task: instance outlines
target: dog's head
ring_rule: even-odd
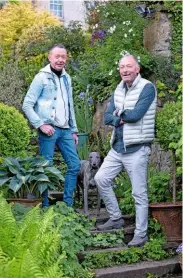
[[[100,167],[101,163],[102,162],[101,157],[99,152],[92,152],[89,154],[89,158],[88,159],[91,166],[91,168],[96,169],[98,169]]]

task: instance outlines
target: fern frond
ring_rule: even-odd
[[[0,245],[3,251],[7,250],[7,248],[10,249],[11,245],[14,240],[15,234],[17,233],[18,229],[18,227],[15,220],[13,215],[11,211],[11,207],[6,201],[4,198],[0,197]]]

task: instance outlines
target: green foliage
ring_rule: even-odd
[[[23,117],[24,116],[17,111],[14,107],[10,107],[1,103],[0,104],[0,158],[10,156],[17,157],[17,156],[21,157],[26,155],[26,149],[30,142],[30,130],[28,126],[27,120]]]
[[[172,58],[170,57],[157,56],[156,58],[155,56],[156,66],[156,73],[155,71],[157,81],[156,84],[157,89],[158,93],[158,96],[168,101],[179,99],[179,95],[181,95],[181,92],[177,97],[177,90],[178,84],[181,84],[180,79],[181,71],[177,70],[174,65],[173,62]]]
[[[92,97],[97,101],[102,101],[110,96],[116,85],[120,80],[118,65],[120,58],[128,51],[135,55],[140,57],[143,73],[147,74],[151,71],[154,64],[153,59],[143,47],[143,29],[145,24],[145,20],[138,16],[131,7],[124,2],[111,1],[103,3],[98,2],[96,7],[91,10],[88,16],[90,30],[92,30],[91,39],[84,54],[82,54],[79,58],[78,66],[88,78],[91,85],[92,83]]]
[[[127,173],[123,171],[117,176],[117,177],[114,182],[115,186],[114,184],[114,191],[116,196],[119,197],[123,197],[123,193],[128,189],[129,189],[130,186],[131,188],[131,184],[130,179]]]
[[[149,215],[148,222],[148,235],[150,239],[150,240],[155,239],[159,239],[164,243],[166,242],[164,232],[162,229],[162,227],[158,221],[154,218],[153,218],[150,216]]]
[[[0,11],[0,23],[1,27],[0,32],[0,43],[2,51],[1,52],[2,63],[8,59],[14,59],[16,50],[16,44],[20,37],[24,34],[25,30],[29,28],[29,26],[36,26],[37,24],[41,24],[47,26],[53,25],[57,26],[61,25],[58,19],[49,13],[45,11],[38,11],[34,9],[31,3],[19,2],[19,4],[9,4],[4,6]]]
[[[79,155],[80,160],[88,160],[89,154],[92,150],[93,146],[93,144],[90,144],[87,142],[86,141],[82,147],[77,147],[78,157]]]
[[[170,150],[174,151],[176,156],[178,160],[181,160],[182,155],[182,136],[181,138],[182,115],[181,117],[182,106],[181,102],[167,102],[164,106],[157,114],[156,122],[157,138],[158,139],[161,146],[166,150],[170,149]]]
[[[75,115],[79,133],[90,133],[92,129],[93,117],[93,111],[94,109],[93,104],[93,100],[90,95],[90,88],[91,86],[88,82],[87,76],[83,75],[81,71],[76,68],[75,69],[76,73],[75,78],[81,85],[84,91],[74,98],[75,106]]]
[[[182,82],[181,80],[177,80],[176,84],[176,88],[175,90],[171,88],[171,89],[164,83],[159,80],[157,82],[157,86],[158,94],[159,98],[160,98],[165,101],[178,101],[178,102],[182,100]]]
[[[39,24],[35,26],[32,26],[25,30],[16,45],[16,58],[20,66],[24,72],[27,85],[31,85],[30,84],[34,76],[41,68],[45,66],[48,62],[47,55],[48,57],[48,51],[54,44],[58,44],[62,43],[67,49],[69,53],[70,60],[68,64],[69,69],[73,58],[77,58],[79,54],[84,51],[85,40],[84,33],[81,29],[81,27],[79,24],[72,22],[66,29],[62,26],[57,26],[53,25],[51,26],[46,26],[42,24]]]
[[[177,70],[181,71],[182,67],[182,40],[181,36],[182,30],[182,2],[180,1],[164,1],[164,4],[167,9],[168,9],[169,17],[171,21],[172,25],[172,35],[171,46],[171,50],[173,54],[174,64]]]
[[[107,138],[103,138],[103,137],[100,132],[101,131],[96,132],[92,131],[89,135],[89,145],[93,146],[92,147],[92,151],[96,151],[100,152],[101,157],[105,157],[111,148],[110,141],[111,133],[110,131],[107,135]]]
[[[58,244],[59,248],[59,254],[65,254],[65,258],[62,262],[62,266],[64,277],[70,278],[74,277],[81,278],[89,278],[93,277],[93,273],[89,273],[87,269],[82,267],[79,263],[77,254],[83,251],[85,246],[88,246],[90,242],[90,236],[89,229],[91,228],[92,224],[84,215],[76,214],[71,207],[67,207],[65,203],[61,202],[57,202],[55,206],[41,210],[40,211],[41,214],[47,214],[48,211],[52,210],[54,213],[54,221],[49,224],[53,227],[53,234],[56,229],[60,236]],[[20,220],[25,217],[30,209],[25,207],[21,205],[16,204],[12,206],[13,213],[16,219]]]
[[[160,202],[166,201],[171,199],[171,196],[169,191],[170,175],[169,173],[165,172],[158,172],[153,169],[150,168],[148,174],[148,193],[149,203]],[[117,184],[116,188],[114,188],[115,193],[119,194],[121,198],[119,201],[119,206],[121,210],[124,214],[130,214],[134,215],[135,213],[135,205],[134,200],[132,196],[132,190],[130,180],[126,173],[122,173],[116,178],[115,183]]]
[[[84,51],[85,43],[85,36],[80,24],[76,22],[71,22],[67,28],[60,25],[56,26],[54,25],[46,26],[42,24],[37,24],[36,26],[30,27],[24,31],[17,44],[16,54],[18,59],[27,58],[34,56],[37,56],[42,53],[48,52],[49,48],[55,44],[63,44],[68,50],[71,56],[77,58],[78,55]]]
[[[12,191],[20,198],[28,198],[28,194],[36,195],[37,192],[43,193],[47,189],[54,189],[54,185],[60,186],[60,180],[64,181],[64,179],[60,172],[57,168],[53,167],[49,167],[49,161],[41,157],[31,158],[27,158],[21,159],[9,158],[5,158],[2,165],[0,165],[0,186],[7,184]]]
[[[149,203],[163,202],[168,200],[169,198],[170,200],[170,192],[168,191],[169,187],[170,179],[170,173],[161,171],[159,172],[152,171],[150,170],[148,181],[148,189]]]
[[[21,69],[14,63],[6,63],[3,68],[0,69],[0,102],[4,102],[3,103],[8,105],[13,106],[20,110],[21,108],[22,101],[26,91],[26,84],[25,82],[23,73]]]
[[[39,71],[42,68],[48,64],[48,60],[47,58],[48,54],[47,53],[39,54],[40,55],[30,57],[28,60],[19,60],[18,63],[19,66],[22,70],[23,71],[26,83],[26,87],[28,88],[28,87],[31,83],[34,77]]]
[[[89,245],[89,249],[92,248],[103,248],[114,247],[125,246],[124,242],[123,241],[124,237],[124,233],[123,230],[121,230],[114,233],[101,233],[93,234],[91,237],[91,243]]]
[[[150,239],[145,245],[143,249],[144,256],[148,259],[155,260],[160,260],[166,258],[168,255],[166,251],[162,249],[162,245],[163,241],[162,239]]]
[[[153,239],[148,242],[147,242],[143,248],[132,248],[125,250],[120,251],[100,252],[87,254],[83,263],[83,265],[84,265],[91,268],[99,268],[108,267],[116,265],[120,265],[124,263],[126,263],[130,264],[151,259],[156,260],[160,260],[168,257],[169,255],[167,251],[163,250],[162,245],[164,241],[160,239]]]
[[[56,214],[50,209],[44,214],[40,214],[40,211],[38,207],[34,208],[25,215],[21,221],[16,221],[11,211],[11,208],[1,196],[0,199],[0,276],[4,278],[15,278],[19,277],[26,278],[37,278],[35,277],[53,278],[66,277],[63,273],[62,265],[65,258],[65,254],[60,252],[59,247],[60,235],[58,229],[54,228],[54,218]]]
[[[60,246],[61,252],[65,252],[67,259],[63,262],[63,266],[64,272],[68,277],[88,278],[93,276],[86,270],[82,268],[78,261],[77,254],[84,251],[84,246],[89,245],[90,241],[90,234],[89,230],[92,225],[87,218],[83,215],[74,213],[72,208],[66,206],[66,204],[61,202],[57,202],[57,203],[53,208],[54,212],[58,214],[55,218],[55,226],[58,227],[61,237],[60,242]]]

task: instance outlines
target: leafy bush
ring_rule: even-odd
[[[83,53],[85,45],[85,38],[84,33],[79,24],[72,22],[66,29],[62,26],[55,26],[54,24],[49,26],[39,23],[36,26],[34,25],[24,30],[24,31],[16,44],[16,59],[19,65],[22,69],[24,73],[27,84],[28,85],[30,84],[35,74],[43,67],[49,62],[47,58],[48,54],[48,50],[55,44],[63,44],[69,52],[69,56],[72,61],[72,58],[77,58],[80,53]],[[68,66],[70,69],[69,62],[68,61]]]
[[[55,206],[53,207],[54,211],[57,215],[55,218],[55,225],[59,230],[61,235],[60,242],[60,250],[66,254],[67,258],[63,263],[63,268],[64,272],[67,277],[89,278],[94,276],[90,273],[79,264],[77,254],[84,251],[84,247],[90,243],[90,234],[89,230],[92,225],[89,221],[86,216],[79,214],[74,213],[73,208],[67,207],[65,203],[61,202],[57,202]]]
[[[37,11],[30,3],[20,2],[17,4],[8,4],[3,7],[0,11],[0,43],[2,50],[1,54],[3,58],[8,59],[14,56],[16,47],[16,43],[27,27],[35,25],[36,26],[39,22],[46,26],[55,25],[59,26],[60,24],[59,20],[55,17],[49,13],[44,11]]]
[[[159,202],[163,202],[168,200],[169,198],[170,200],[170,192],[168,191],[169,187],[170,179],[170,173],[166,172],[157,172],[153,171],[150,175],[148,179],[148,189],[149,203]]]
[[[127,51],[134,55],[139,56],[142,67],[142,72],[147,75],[149,72],[153,71],[154,62],[151,56],[143,47],[143,29],[146,23],[145,20],[138,16],[135,12],[133,8],[126,4],[126,2],[110,1],[101,4],[99,1],[95,8],[92,8],[88,16],[89,22],[89,26],[91,33],[91,38],[85,52],[78,58],[78,62],[76,61],[77,66],[88,76],[89,82],[92,86],[92,97],[98,101],[102,101],[110,96],[112,92],[121,79],[119,73],[118,64],[120,59]]]
[[[31,134],[27,121],[20,112],[13,107],[8,106],[3,104],[4,103],[0,103],[0,158],[9,156],[16,157],[18,156],[21,157],[26,155],[26,149],[30,142],[30,134]]]
[[[177,174],[181,174],[182,170],[181,166],[182,156],[182,103],[180,102],[167,102],[164,106],[157,114],[156,122],[157,138],[158,139],[161,146],[166,150],[171,150],[175,155],[177,170]]]
[[[181,176],[182,170],[181,164],[182,160],[182,112],[181,114],[182,108],[182,103],[180,102],[167,102],[162,109],[158,112],[156,121],[157,135],[157,139],[158,139],[161,146],[166,150],[170,150],[172,153],[172,170],[173,192],[173,201],[175,204],[176,198],[176,174]]]
[[[71,22],[66,28],[62,26],[49,25],[51,26],[46,26],[42,24],[38,24],[35,26],[30,26],[29,28],[25,29],[16,45],[16,51],[17,59],[28,58],[32,56],[36,56],[42,53],[47,52],[49,48],[55,44],[63,44],[68,50],[71,56],[76,58],[79,54],[84,52],[85,46],[85,36],[83,31],[80,25],[76,22]]]
[[[24,78],[24,76],[22,70],[14,63],[6,63],[2,69],[0,69],[0,102],[2,102],[10,106],[13,106],[20,110],[24,95],[25,95],[26,89],[26,84]]]
[[[167,172],[158,172],[153,169],[150,168],[148,174],[148,195],[149,203],[157,202],[161,202],[165,201],[170,200],[171,196],[170,191],[169,193],[170,174]],[[134,200],[132,196],[132,190],[130,180],[126,173],[123,173],[117,177],[115,182],[117,185],[114,191],[122,197],[119,202],[119,204],[120,208],[124,215],[125,214],[135,214],[135,205]]]

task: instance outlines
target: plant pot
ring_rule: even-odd
[[[13,203],[11,202],[16,203],[20,203],[22,205],[27,206],[25,207],[35,206],[42,203],[42,199],[31,199],[15,198],[8,198],[7,201],[9,203]]]
[[[49,203],[50,205],[54,205],[57,203],[55,202],[62,201],[63,201],[63,198],[64,192],[56,191],[49,191],[49,196],[52,198],[49,198]]]
[[[78,143],[77,147],[83,147],[86,142],[87,142],[88,138],[88,133],[79,133],[78,136]]]
[[[171,203],[154,203],[149,205],[153,217],[158,220],[158,221],[162,226],[164,228],[168,243],[169,242],[182,242],[182,202],[176,202],[175,204]]]

